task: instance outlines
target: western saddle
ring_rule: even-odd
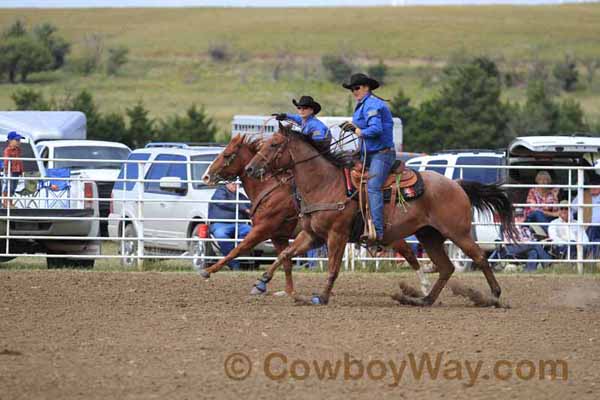
[[[399,185],[400,189],[413,186],[417,182],[418,176],[414,171],[406,167],[402,161],[396,160],[392,167],[391,171],[384,183],[382,190],[393,188],[396,188],[397,176],[400,176]],[[350,173],[351,181],[352,185],[357,189],[361,188],[361,184],[366,185],[369,178],[368,172],[366,170],[363,175],[363,164],[360,162],[356,162]]]

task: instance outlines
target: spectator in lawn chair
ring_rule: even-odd
[[[555,188],[543,187],[530,188],[526,202],[531,205],[525,209],[526,222],[541,223],[546,223],[558,218],[558,211],[556,207],[552,206],[546,206],[541,204],[558,204],[558,192]],[[550,174],[546,171],[541,171],[536,174],[535,183],[538,185],[552,185],[552,180]],[[543,225],[543,229],[547,231],[547,226]]]
[[[505,252],[501,253],[502,258],[508,257],[520,259],[525,258],[530,261],[526,262],[525,272],[535,272],[539,263],[546,264],[542,261],[532,261],[535,260],[551,260],[552,256],[547,252],[541,244],[537,243],[530,243],[537,241],[529,227],[525,225],[518,225],[517,243],[510,243],[505,246]],[[515,211],[515,223],[520,224],[525,222],[524,210],[518,207]]]
[[[584,229],[576,225],[576,221],[571,220],[570,215],[569,205],[568,201],[564,200],[560,202],[559,212],[558,210],[559,217],[553,220],[548,227],[548,234],[551,241],[556,243],[554,247],[556,251],[561,258],[565,258],[570,246],[570,258],[576,258],[577,256],[576,244],[579,231],[582,235],[582,242],[584,245],[584,252],[590,248],[586,245],[589,241],[588,237]],[[568,223],[572,223],[572,225],[564,225]]]
[[[208,217],[210,221],[210,233],[216,239],[244,239],[251,229],[251,225],[240,222],[211,221],[214,219],[220,220],[227,219],[231,220],[242,219],[248,219],[250,212],[250,203],[219,202],[224,200],[229,201],[248,201],[247,197],[239,192],[239,199],[236,194],[237,189],[237,184],[233,183],[228,183],[224,185],[219,186],[212,197],[212,201],[209,205]],[[219,246],[223,255],[228,254],[235,246],[237,242],[229,241],[218,241]],[[238,260],[231,260],[228,265],[233,270],[240,270],[240,264]]]
[[[3,194],[3,208],[13,207],[13,200],[6,199],[6,197],[11,197],[15,194],[15,190],[18,183],[18,179],[9,179],[9,175],[12,178],[17,178],[23,175],[24,168],[22,160],[9,160],[8,158],[21,158],[20,140],[23,138],[16,132],[12,131],[7,134],[7,145],[3,153],[3,170],[4,176],[2,192]]]

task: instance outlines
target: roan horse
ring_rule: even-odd
[[[453,273],[454,267],[445,250],[444,243],[446,237],[453,242],[482,269],[493,296],[491,304],[498,306],[501,289],[490,267],[483,251],[471,238],[472,207],[490,210],[500,217],[506,236],[514,239],[515,229],[513,222],[512,205],[506,193],[497,185],[486,185],[475,182],[455,182],[437,173],[427,171],[422,173],[425,191],[422,196],[406,204],[406,210],[397,207],[393,204],[386,204],[384,214],[386,223],[383,245],[387,245],[414,233],[437,268],[439,276],[431,291],[423,298],[412,295],[401,295],[394,298],[403,304],[424,306],[433,304]],[[347,199],[343,170],[323,156],[306,140],[280,124],[278,132],[265,142],[246,168],[248,174],[257,178],[272,170],[292,170],[298,190],[307,206],[313,209],[328,205],[335,206],[325,210],[312,212],[302,219],[302,231],[288,248],[281,253],[270,269],[258,281],[267,282],[273,277],[269,273],[275,266],[287,259],[307,250],[315,240],[326,240],[329,252],[328,264],[329,274],[324,291],[319,295],[313,295],[307,302],[314,304],[327,304],[339,270],[345,246],[349,239],[353,218],[358,209],[357,201]]]
[[[255,179],[248,176],[245,172],[245,167],[255,155],[260,144],[254,136],[248,135],[242,136],[237,134],[226,147],[210,165],[203,178],[204,184],[213,185],[223,180],[230,180],[240,176],[244,189],[252,203],[251,216],[253,226],[250,232],[239,245],[217,263],[201,272],[201,276],[208,279],[211,274],[218,271],[231,260],[248,251],[261,242],[270,238],[279,254],[288,246],[290,238],[295,236],[295,231],[298,221],[298,211],[293,199],[292,176],[288,173],[281,176],[277,175],[272,175],[264,179]],[[430,288],[430,283],[419,267],[418,260],[409,245],[402,239],[393,243],[392,247],[401,254],[418,274],[421,284],[421,290],[426,294]],[[293,294],[292,265],[291,258],[286,258],[283,262],[286,279],[286,293]],[[253,294],[265,293],[266,289],[266,282],[258,284],[253,290]],[[268,272],[272,277],[278,265]]]

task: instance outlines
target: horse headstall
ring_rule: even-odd
[[[281,135],[286,139],[282,142],[277,144],[272,144],[269,146],[277,148],[270,158],[262,154],[263,149],[261,149],[256,153],[263,161],[266,166],[271,166],[271,168],[275,169],[275,162],[279,160],[283,154],[283,152],[287,149],[293,164],[289,167],[281,166],[276,170],[284,170],[293,167],[294,159],[293,155],[289,147],[290,138],[286,135]]]

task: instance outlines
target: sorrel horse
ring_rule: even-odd
[[[237,134],[211,164],[203,177],[204,184],[213,185],[220,181],[234,179],[239,176],[245,191],[252,203],[251,216],[253,224],[251,231],[238,246],[212,266],[200,272],[202,277],[209,278],[211,274],[218,271],[231,260],[250,250],[258,244],[268,239],[272,240],[278,255],[289,245],[289,239],[295,236],[295,230],[298,223],[298,211],[293,198],[292,177],[289,173],[282,175],[272,175],[264,179],[255,179],[248,176],[245,172],[245,167],[256,154],[260,144],[254,136],[248,135],[242,136]],[[391,246],[401,254],[416,272],[419,277],[423,293],[427,293],[430,288],[430,282],[421,270],[417,258],[408,244],[403,240],[398,240]],[[286,293],[292,294],[294,290],[292,276],[292,265],[291,258],[286,258],[283,262],[286,279]],[[265,293],[266,289],[266,283],[261,283],[253,290],[253,294]],[[272,276],[279,264],[268,272]]]
[[[499,300],[501,289],[490,267],[483,251],[471,238],[472,207],[490,210],[499,216],[506,235],[514,238],[515,228],[513,224],[512,205],[505,191],[497,185],[486,185],[475,182],[455,182],[437,173],[427,171],[422,173],[425,190],[422,196],[406,204],[406,210],[387,203],[384,210],[385,228],[383,245],[387,245],[414,233],[437,268],[439,276],[430,292],[423,298],[412,296],[403,296],[396,299],[404,304],[425,306],[433,304],[453,273],[454,267],[445,250],[444,244],[446,237],[453,242],[480,267],[484,274],[492,293],[494,305],[500,305]],[[292,170],[297,188],[309,210],[321,209],[304,216],[302,220],[302,231],[288,248],[279,255],[274,265],[307,250],[315,240],[326,240],[329,252],[329,276],[323,292],[310,298],[311,304],[327,304],[339,270],[345,246],[349,238],[353,218],[359,207],[356,201],[347,198],[343,170],[319,153],[307,140],[280,124],[279,131],[263,143],[259,151],[247,166],[246,171],[250,176],[258,177],[272,170]],[[258,281],[268,282],[272,277],[267,271]]]

